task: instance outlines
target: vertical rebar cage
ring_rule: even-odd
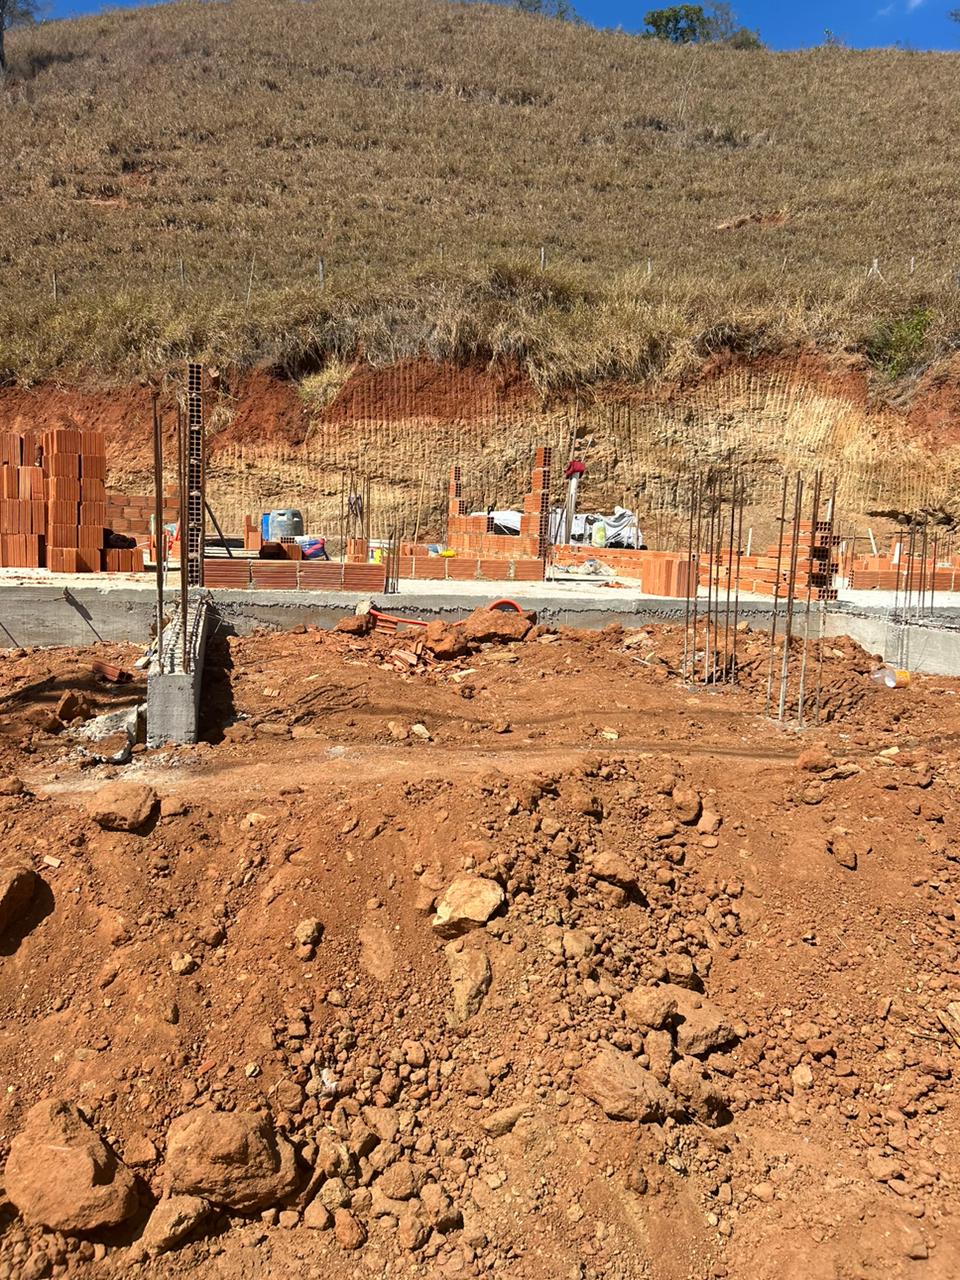
[[[189,363],[187,373],[187,438],[186,442],[187,522],[186,538],[187,576],[189,586],[202,586],[205,539],[205,449],[203,411],[203,366],[198,363]]]

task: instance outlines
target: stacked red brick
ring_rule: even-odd
[[[928,555],[925,560],[919,556],[909,556],[906,539],[901,543],[896,537],[887,556],[864,556],[851,559],[849,567],[849,587],[856,590],[875,589],[904,592],[915,595],[932,591],[940,592],[960,589],[960,558],[953,556],[934,559],[932,546],[928,547]]]
[[[47,567],[54,573],[142,570],[142,552],[104,549],[104,530],[107,520],[105,443],[100,431],[64,426],[40,432],[0,432],[0,558],[2,565],[32,568]]]
[[[537,541],[536,555],[544,555],[549,545],[550,496],[549,490],[552,461],[552,448],[545,446],[537,449],[535,456],[531,480],[531,489],[524,501],[523,515],[521,517],[521,538],[535,537]]]
[[[44,564],[46,525],[47,516],[44,489],[44,472],[37,464],[38,443],[34,433],[0,432],[0,546],[0,564],[6,567],[38,568]]]
[[[741,592],[785,598],[790,593],[791,571],[793,567],[793,595],[806,600],[808,589],[812,600],[836,600],[837,591],[832,582],[840,567],[837,559],[840,536],[834,533],[832,521],[824,520],[813,525],[808,521],[800,522],[795,564],[793,560],[794,546],[790,534],[786,533],[781,544],[768,547],[765,553],[755,556],[741,556],[739,560],[739,588]],[[715,589],[725,592],[729,582],[734,585],[738,567],[735,551],[731,559],[729,548],[724,548],[714,560],[712,582]],[[710,566],[707,556],[700,554],[700,586],[711,584]]]
[[[685,552],[640,550],[621,548],[557,545],[553,551],[553,563],[559,566],[577,566],[594,559],[622,577],[638,580],[643,593],[656,596],[686,598],[691,592],[694,580],[693,562]]]
[[[155,510],[155,501],[152,494],[133,494],[108,490],[106,497],[106,526],[115,532],[134,537],[146,544],[150,536],[152,520]],[[167,486],[164,491],[163,519],[165,524],[175,523],[179,516],[177,486]]]
[[[207,588],[231,590],[253,588],[277,590],[342,590],[352,592],[382,593],[385,589],[386,567],[382,564],[298,560],[294,559],[265,560],[238,558],[209,558],[204,560],[204,583]]]
[[[462,492],[462,472],[459,466],[452,467],[448,498],[447,545],[459,555],[474,556],[480,561],[502,558],[523,561],[545,557],[549,543],[549,490],[552,450],[546,446],[536,451],[531,482],[531,491],[525,496],[519,536],[494,534],[493,518],[484,514],[468,515]],[[524,569],[516,577],[542,577],[542,572]],[[464,569],[463,576],[475,576]]]
[[[42,438],[44,472],[46,476],[47,510],[47,566],[54,572],[72,573],[101,571],[104,531],[106,519],[106,460],[102,433],[75,428],[61,427],[44,432]]]

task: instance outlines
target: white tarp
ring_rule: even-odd
[[[610,546],[637,548],[643,545],[642,533],[638,528],[635,513],[617,506],[612,514],[596,513],[583,513],[575,515],[573,523],[573,543],[583,545]],[[508,534],[520,534],[521,513],[511,510],[486,512],[474,512],[473,515],[488,515],[493,517],[495,533]],[[550,536],[553,543],[562,542],[564,522],[564,507],[552,510],[550,521]],[[596,529],[599,523],[601,530]]]

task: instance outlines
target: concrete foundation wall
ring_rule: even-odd
[[[920,625],[892,623],[881,617],[828,612],[826,617],[825,634],[831,636],[848,636],[870,653],[881,656],[884,661],[913,672],[949,676],[960,676],[960,631],[927,624]]]
[[[26,585],[4,585],[0,590],[0,647],[59,646],[84,646],[105,641],[147,644],[155,619],[155,596],[139,588],[62,587]]]
[[[166,743],[193,743],[198,740],[199,716],[206,645],[211,615],[206,603],[202,600],[191,605],[190,614],[197,619],[192,632],[188,623],[188,671],[169,669],[171,665],[179,669],[179,658],[166,661],[155,657],[148,674],[146,725],[148,747],[158,747]],[[168,655],[176,646],[175,636],[164,646]],[[171,625],[163,631],[165,641],[170,630]]]
[[[0,647],[82,646],[103,641],[147,644],[155,619],[155,597],[150,587],[88,585],[67,587],[12,584],[0,587]],[[889,609],[849,609],[835,605],[825,613],[825,635],[848,635],[870,652],[914,671],[960,677],[960,609],[937,609],[936,625],[902,625],[889,623]],[[353,592],[216,591],[208,629],[246,635],[259,628],[284,630],[300,624],[330,627],[353,610],[363,597]],[[532,584],[516,596],[523,607],[535,610],[543,622],[581,628],[600,628],[616,620],[626,628],[652,623],[683,623],[686,603],[673,599],[639,599],[634,595],[604,596],[602,600],[563,595],[549,584]],[[459,619],[490,598],[421,585],[418,591],[403,591],[380,602],[383,608],[399,617]],[[758,628],[769,627],[771,607],[767,602],[740,603],[739,620]],[[802,635],[802,619],[798,615],[797,628]]]

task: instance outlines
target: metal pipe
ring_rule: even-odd
[[[154,525],[157,627],[157,642],[159,651],[163,632],[164,560],[165,532],[163,521],[162,424],[158,410],[159,391],[154,387],[152,394],[152,407],[154,450]],[[158,666],[162,675],[162,659]]]
[[[792,524],[792,537],[786,604],[783,651],[782,655],[778,717],[781,722],[784,718],[789,674],[790,643],[793,629],[793,610],[799,541],[799,530],[804,485],[802,476],[798,472],[795,483],[794,512]]]
[[[767,690],[765,704],[765,714],[769,714],[771,705],[774,663],[778,615],[780,578],[788,483],[786,473],[783,477],[781,508],[779,520],[779,531],[777,553],[777,562],[771,620],[771,631],[770,635]]]
[[[188,533],[189,519],[186,480],[186,432],[184,428],[182,409],[178,402],[177,422],[180,523],[180,606],[181,656],[182,670],[187,673],[188,563]]]
[[[738,526],[736,542],[736,573],[734,593],[734,607],[731,652],[731,679],[732,683],[737,683],[737,634],[739,609],[743,523],[744,510],[746,498],[746,483],[741,473],[740,480],[740,491],[738,509]]]
[[[203,505],[213,524],[220,540],[229,558],[233,558],[233,552],[229,545],[221,528],[215,514],[206,499],[204,498]]]

